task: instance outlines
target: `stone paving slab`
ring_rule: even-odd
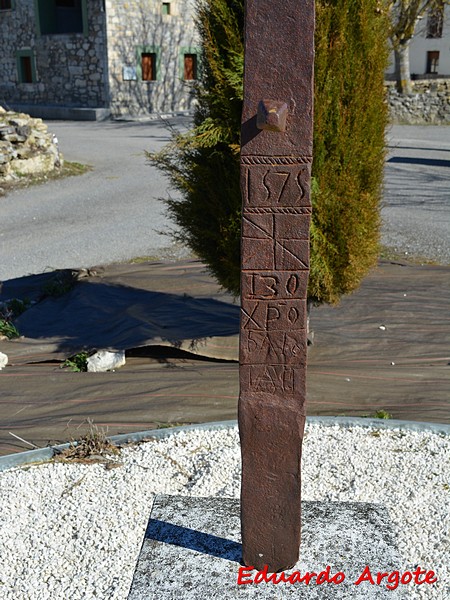
[[[400,569],[402,562],[397,550],[387,511],[382,505],[368,503],[302,502],[302,542],[299,562],[285,576],[299,570],[303,577],[308,572],[318,574],[329,567],[329,578],[335,581],[317,584],[318,577],[312,577],[308,586],[305,582],[269,582],[238,584],[239,572],[243,581],[253,579],[257,572],[240,570],[241,555],[239,501],[235,499],[217,498],[198,498],[161,495],[155,500],[135,573],[128,600],[214,599],[254,598],[282,600],[286,598],[373,600],[405,598],[405,586],[401,585],[394,590],[387,589],[386,584],[374,585],[364,580],[358,585],[354,585],[367,566],[375,580],[377,572],[390,573]]]

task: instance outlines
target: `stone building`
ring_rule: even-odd
[[[189,111],[192,101],[192,86],[196,79],[200,65],[200,55],[192,17],[192,0],[174,0],[167,2],[153,0],[0,0],[0,34],[1,46],[0,75],[0,105],[15,108],[43,117],[94,118],[112,113],[114,115]]]

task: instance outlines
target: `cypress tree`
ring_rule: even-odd
[[[337,302],[340,296],[355,289],[377,260],[380,223],[379,211],[385,151],[384,136],[387,119],[383,80],[388,56],[386,11],[380,11],[376,0],[316,0],[315,115],[312,193],[313,213],[311,229],[311,268],[308,294],[310,299],[319,302]],[[198,0],[196,13],[203,54],[201,78],[195,92],[198,101],[192,130],[185,134],[174,135],[172,142],[159,153],[150,156],[151,161],[168,174],[172,186],[180,192],[180,198],[166,200],[169,214],[179,226],[176,238],[188,246],[203,260],[221,285],[234,294],[239,294],[241,198],[239,183],[240,124],[243,92],[243,0]]]

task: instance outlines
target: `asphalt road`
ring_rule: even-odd
[[[54,181],[47,184],[16,191],[0,199],[0,280],[62,268],[86,267],[130,259],[139,256],[183,258],[190,255],[187,250],[174,245],[170,237],[161,235],[161,231],[169,232],[175,226],[166,218],[164,204],[158,199],[167,196],[167,180],[160,172],[148,164],[144,151],[157,151],[170,139],[169,131],[163,122],[56,122],[49,122],[49,129],[57,135],[60,146],[67,160],[91,164],[94,170],[82,176]],[[389,155],[386,165],[385,201],[382,211],[383,225],[382,241],[398,251],[430,258],[450,265],[450,126],[427,127],[397,126],[388,133]],[[173,121],[176,127],[183,128],[187,121],[180,119]]]
[[[385,172],[384,204],[381,213],[383,221],[382,242],[400,253],[427,258],[442,264],[450,264],[450,126],[394,126],[388,133],[388,155]]]

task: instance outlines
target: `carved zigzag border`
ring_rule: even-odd
[[[269,165],[269,166],[286,165],[309,164],[312,163],[312,156],[272,156],[250,155],[241,155],[241,164],[244,165]]]
[[[272,207],[245,207],[243,214],[304,214],[309,215],[313,212],[311,206],[285,207]]]

